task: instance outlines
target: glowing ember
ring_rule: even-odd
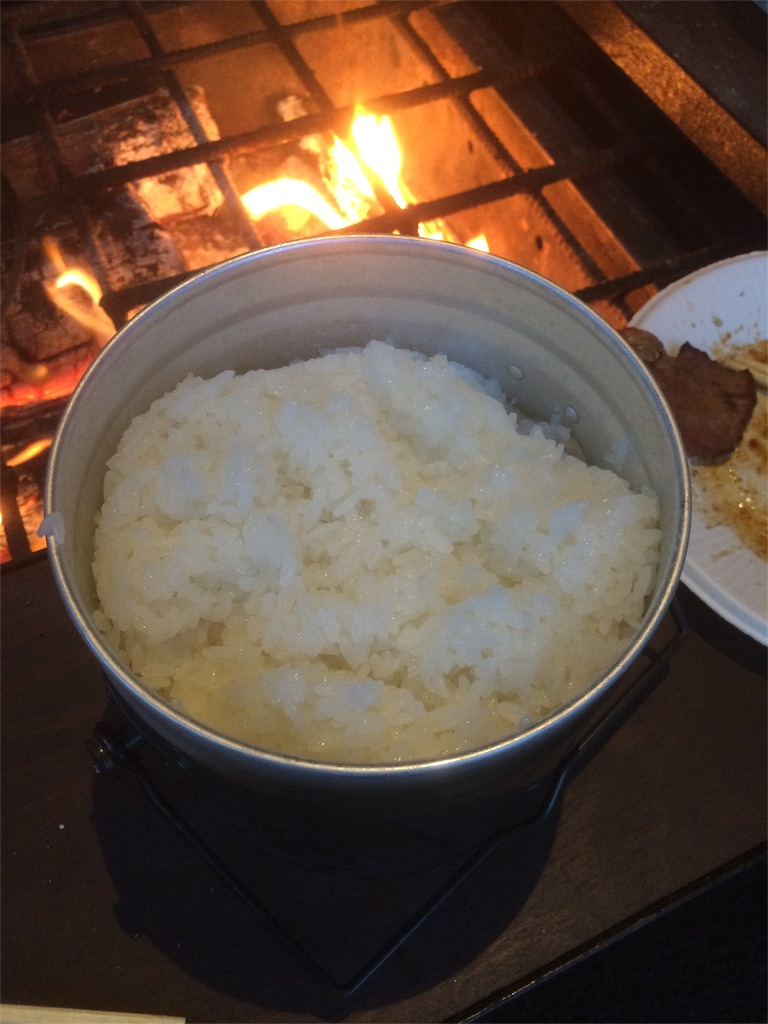
[[[31,367],[27,379],[16,381],[7,390],[8,394],[3,393],[2,408],[30,405],[40,402],[54,401],[67,398],[72,392],[92,360],[89,353],[81,358],[75,366],[54,374],[50,374],[46,366],[39,364]]]

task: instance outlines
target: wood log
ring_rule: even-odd
[[[56,127],[56,139],[65,163],[72,173],[79,176],[174,151],[192,148],[197,141],[178,107],[165,89],[64,123]],[[223,197],[208,166],[200,163],[168,173],[129,183],[127,189],[153,220],[164,223],[175,219],[211,215],[222,205]],[[58,177],[40,136],[32,135],[9,141],[1,149],[4,172],[22,201],[40,198],[55,186]],[[201,89],[189,94],[191,107],[209,139],[219,139],[218,129],[208,109]]]

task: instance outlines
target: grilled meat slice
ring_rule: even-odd
[[[627,327],[619,332],[642,360],[650,366],[666,354],[662,343],[657,336],[645,330],[633,327]]]
[[[756,383],[749,371],[731,369],[710,358],[708,354],[687,343],[683,344],[676,356],[668,355],[656,337],[648,332],[628,327],[620,333],[646,364],[666,398],[679,427],[688,454],[695,457],[712,458],[724,457],[732,453],[738,445],[751,418],[757,399]]]

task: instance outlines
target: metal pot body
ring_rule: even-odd
[[[398,237],[362,236],[304,240],[238,257],[198,275],[149,306],[122,328],[89,368],[66,409],[51,452],[46,491],[46,527],[53,572],[68,611],[133,718],[161,740],[207,770],[284,805],[289,815],[309,806],[328,808],[330,834],[334,813],[349,819],[388,820],[432,837],[464,831],[467,843],[496,827],[507,797],[510,807],[549,773],[618,695],[621,680],[667,611],[681,572],[689,528],[690,496],[685,454],[667,406],[642,364],[607,324],[574,297],[538,275],[494,257],[449,244]],[[376,766],[333,766],[279,755],[230,740],[181,714],[131,673],[102,638],[92,619],[96,598],[91,570],[95,513],[101,504],[106,463],[131,420],[191,372],[206,377],[221,371],[276,367],[338,347],[363,345],[375,338],[430,355],[440,352],[498,381],[517,406],[533,417],[548,418],[555,409],[565,411],[588,461],[603,465],[609,453],[625,452],[622,473],[636,489],[651,488],[660,500],[663,541],[657,582],[643,623],[618,660],[577,699],[534,728],[495,745],[438,762]]]

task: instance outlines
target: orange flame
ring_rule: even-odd
[[[60,274],[55,281],[55,287],[59,289],[65,288],[69,285],[76,285],[83,289],[90,297],[94,305],[99,303],[103,294],[98,284],[92,277],[77,269],[70,269]]]
[[[10,467],[15,468],[28,461],[41,453],[51,447],[52,441],[52,437],[46,437],[38,440],[28,445],[14,456],[8,459],[5,463]]]
[[[295,214],[292,216],[284,207],[294,207],[304,212],[303,223],[312,214],[332,229],[348,226],[351,222],[338,213],[309,183],[299,179],[283,178],[257,186],[243,194],[241,198],[249,213],[254,219],[258,219],[269,213],[279,209],[285,215],[291,230],[300,230],[303,224]]]
[[[385,116],[380,118],[362,111],[355,117],[351,131],[360,159],[375,173],[399,207],[403,210],[415,198],[406,189],[401,179],[402,163],[402,153],[390,118]]]
[[[377,196],[370,178],[375,178],[402,210],[417,201],[402,178],[403,155],[391,120],[388,116],[377,117],[359,107],[351,127],[353,149],[335,135],[328,156],[331,180],[326,179],[338,207],[334,208],[318,191],[305,181],[286,177],[257,186],[240,197],[252,218],[259,219],[271,212],[280,211],[291,231],[298,234],[305,226],[310,216],[314,216],[332,230],[350,226],[365,219]],[[421,237],[439,239],[453,238],[441,222],[418,225]],[[470,241],[468,246],[489,252],[486,236],[480,235]]]
[[[329,153],[327,170],[324,175],[324,179],[341,211],[353,224],[367,218],[371,213],[379,209],[376,194],[359,160],[349,147],[338,136],[334,136]]]
[[[73,318],[91,332],[98,347],[102,348],[115,333],[115,325],[99,304],[102,297],[102,291],[94,277],[81,269],[67,267],[58,244],[51,237],[45,237],[42,241],[43,248],[57,275],[53,285],[46,285],[46,292],[54,303],[60,310]],[[76,297],[78,290],[89,298],[86,304]]]
[[[489,244],[485,235],[481,234],[471,239],[465,243],[467,247],[488,253],[490,253]]]

